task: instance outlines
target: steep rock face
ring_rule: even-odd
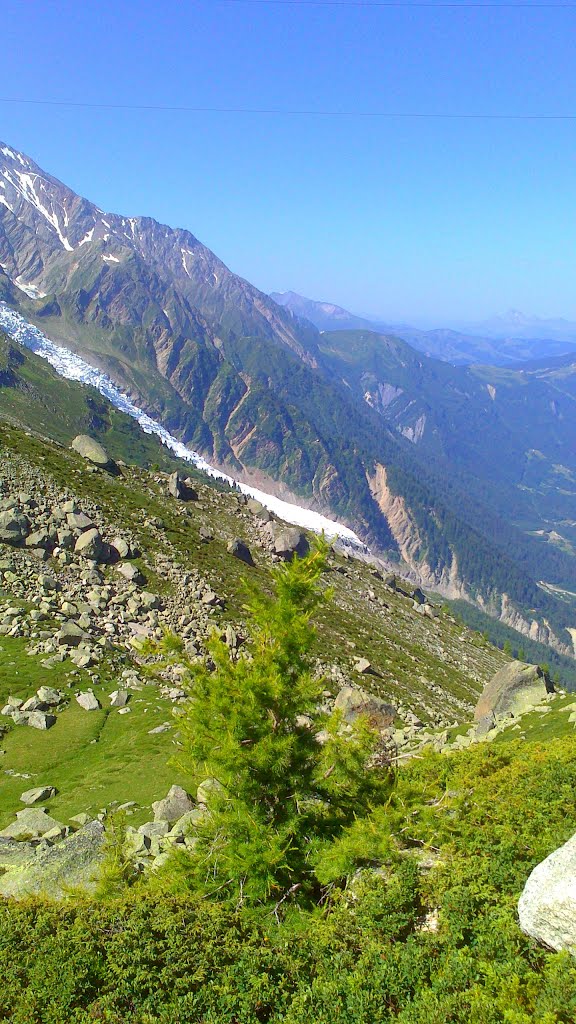
[[[404,561],[409,566],[418,582],[423,586],[441,591],[446,597],[469,599],[464,583],[459,577],[457,559],[453,554],[450,566],[431,566],[427,558],[427,540],[410,510],[405,499],[401,495],[393,494],[388,483],[386,468],[377,463],[373,474],[367,476],[372,495],[389,523],[392,534]]]
[[[500,596],[500,607],[498,616],[500,621],[533,640],[548,645],[563,654],[572,655],[571,644],[562,639],[545,619],[540,621],[535,618],[528,619],[513,603],[508,595],[505,593]]]

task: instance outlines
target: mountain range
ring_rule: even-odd
[[[461,330],[445,327],[425,330],[403,323],[389,323],[377,318],[359,316],[333,303],[306,298],[292,291],[282,293],[274,292],[270,295],[278,304],[307,319],[321,331],[350,330],[369,330],[402,338],[420,351],[456,365],[483,363],[506,366],[542,357],[552,358],[576,351],[576,324],[560,319],[548,320],[527,316],[516,310],[480,323],[468,324]]]
[[[125,217],[101,211],[12,147],[0,144],[0,297],[51,338],[103,370],[152,416],[215,464],[241,479],[345,521],[389,563],[430,588],[466,601],[563,653],[573,654],[574,605],[576,457],[576,360],[568,357],[527,370],[453,366],[418,351],[395,333],[369,330],[332,312],[341,330],[321,331],[306,315],[282,305],[233,273],[189,231],[167,227],[148,217]]]

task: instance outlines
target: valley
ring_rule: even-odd
[[[161,226],[149,218],[126,218],[104,213],[7,145],[0,152],[3,201],[0,216],[0,297],[31,324],[108,376],[143,411],[221,472],[343,523],[392,568],[449,596],[462,597],[490,615],[509,621],[564,654],[572,654],[573,610],[555,596],[554,587],[570,588],[574,567],[571,518],[574,497],[573,434],[573,360],[562,357],[559,365],[523,370],[454,367],[419,353],[398,338],[363,331],[324,333],[233,274],[190,233]],[[405,506],[409,545],[403,549],[370,485],[383,466],[393,503]],[[537,418],[548,425],[541,439],[530,432]],[[537,586],[541,579],[551,586],[547,593]]]

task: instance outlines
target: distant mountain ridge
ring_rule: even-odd
[[[563,652],[573,653],[570,628],[576,615],[564,598],[538,586],[538,580],[561,587],[574,568],[569,527],[562,526],[558,502],[571,501],[573,482],[564,456],[570,408],[569,381],[559,389],[544,379],[542,402],[555,401],[556,447],[536,459],[538,471],[526,480],[508,479],[503,469],[493,480],[492,452],[503,450],[506,467],[519,451],[526,466],[522,431],[511,444],[502,435],[508,428],[502,408],[508,388],[516,404],[526,392],[520,377],[509,378],[507,385],[461,376],[463,370],[428,358],[397,338],[355,330],[342,349],[342,338],[320,333],[310,320],[284,307],[235,274],[188,231],[168,227],[148,218],[107,214],[44,171],[25,155],[0,143],[0,296],[55,340],[102,369],[147,412],[215,465],[252,484],[341,520],[413,579],[453,597],[463,597]],[[477,434],[487,410],[493,412],[488,447],[463,442],[462,459],[454,440],[470,420]],[[561,488],[550,475],[554,464],[565,466]],[[523,503],[521,490],[528,486],[534,498]],[[549,538],[547,509],[558,541]],[[341,311],[332,307],[331,315],[343,322]],[[474,467],[474,452],[484,455]]]
[[[321,331],[350,330],[369,330],[401,338],[428,355],[456,365],[480,363],[503,366],[544,357],[560,356],[576,350],[576,325],[563,320],[553,321],[528,318],[516,311],[485,323],[471,325],[469,330],[461,331],[450,328],[424,330],[405,324],[388,323],[359,316],[329,302],[320,302],[306,298],[292,291],[282,293],[272,292],[271,298],[300,317],[305,317]],[[564,330],[555,330],[559,325],[564,325]]]

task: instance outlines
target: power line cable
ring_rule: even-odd
[[[499,2],[493,3],[468,1],[459,3],[455,2],[445,2],[441,0],[437,3],[419,2],[410,3],[405,0],[349,0],[217,0],[221,3],[238,4],[255,4],[263,6],[296,6],[333,7],[384,8],[424,9],[428,10],[441,9],[476,9],[539,10],[576,10],[576,3],[564,2],[540,3],[514,2]]]
[[[450,113],[353,110],[303,109],[243,107],[116,103],[64,100],[9,98],[0,98],[0,103],[61,107],[127,111],[174,112],[281,116],[288,116],[360,118],[430,120],[545,121],[576,121],[576,114],[555,114],[473,113]]]

